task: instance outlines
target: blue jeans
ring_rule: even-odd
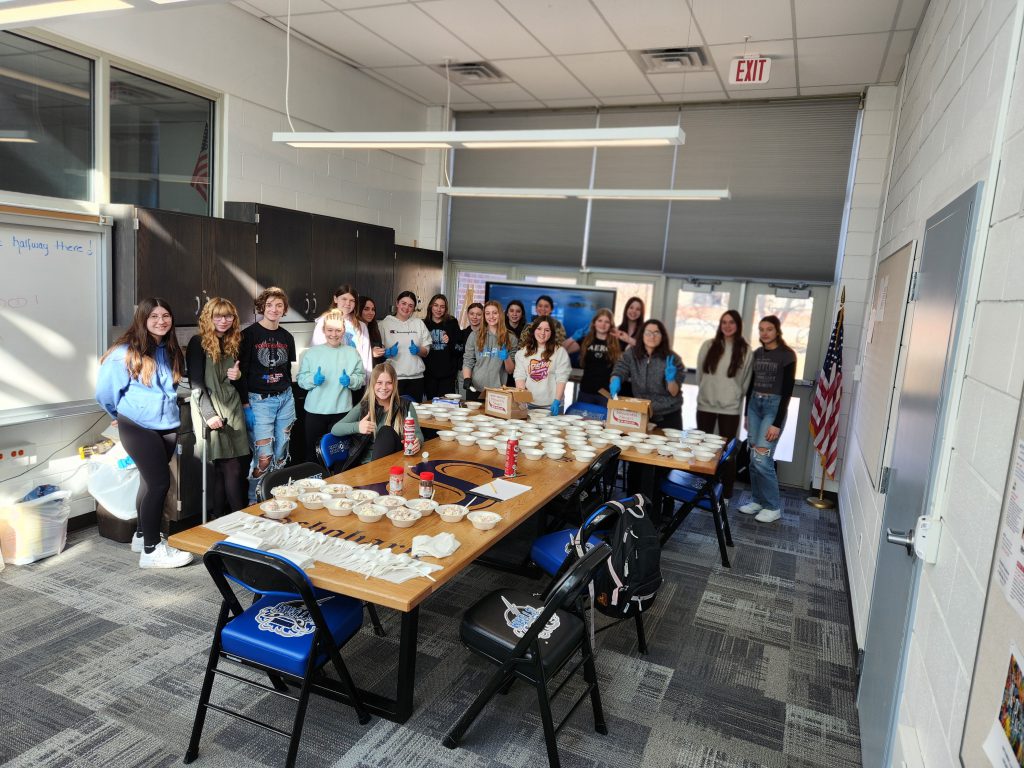
[[[268,395],[250,392],[249,401],[255,424],[249,437],[253,450],[253,456],[249,474],[249,502],[256,503],[256,489],[260,477],[268,472],[285,466],[289,458],[288,450],[291,431],[296,418],[295,403],[291,389],[281,393]]]
[[[755,393],[750,399],[747,406],[748,438],[750,449],[750,457],[749,470],[753,501],[766,509],[780,509],[781,502],[774,460],[774,454],[779,441],[770,442],[765,439],[765,433],[775,419],[781,400],[779,395],[759,395]],[[758,451],[757,448],[767,448],[767,452]]]

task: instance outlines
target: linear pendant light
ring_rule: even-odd
[[[729,189],[603,189],[577,188],[522,188],[500,187],[462,187],[438,186],[437,192],[451,197],[568,199],[600,200],[667,201],[709,201],[727,199],[731,197]]]
[[[131,4],[122,0],[55,0],[57,1],[25,6],[18,6],[0,10],[0,25],[20,23],[82,14],[134,8]]]
[[[576,129],[471,131],[358,132],[333,133],[329,132],[274,132],[272,138],[273,142],[284,143],[297,148],[360,149],[465,149],[639,147],[670,146],[685,143],[685,133],[677,126],[643,126],[639,127]]]

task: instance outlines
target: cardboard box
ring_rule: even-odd
[[[509,387],[487,388],[484,393],[484,413],[489,416],[507,419],[526,419],[528,412],[528,404],[532,402],[532,394],[526,390],[520,390]]]
[[[620,398],[608,401],[607,408],[606,426],[620,429],[626,432],[647,432],[651,411],[650,400],[621,397]]]

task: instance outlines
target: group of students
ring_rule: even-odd
[[[400,450],[404,419],[416,416],[414,403],[456,391],[459,375],[467,398],[488,388],[509,385],[531,392],[531,406],[560,414],[572,366],[569,355],[577,355],[582,374],[577,401],[604,405],[610,397],[626,394],[651,401],[651,423],[660,428],[682,428],[682,388],[686,368],[660,319],[645,319],[642,299],[629,299],[618,327],[610,310],[599,309],[586,329],[567,337],[564,326],[552,315],[554,303],[548,295],[539,297],[529,322],[522,301],[474,303],[467,308],[465,329],[450,314],[447,298],[439,293],[430,300],[426,321],[414,316],[418,298],[408,290],[397,295],[395,313],[377,321],[375,303],[345,284],[335,291],[333,306],[315,322],[311,346],[303,353],[296,382],[307,393],[304,407],[307,457],[325,433],[355,437],[364,462]],[[161,298],[148,298],[138,304],[130,327],[102,357],[96,399],[116,423],[123,446],[139,468],[138,527],[131,544],[143,568],[173,568],[187,564],[193,557],[168,545],[160,532],[163,506],[170,484],[169,465],[180,425],[176,386],[188,371],[194,425],[202,423],[213,468],[213,509],[240,509],[255,501],[255,490],[261,476],[288,463],[290,435],[296,419],[290,366],[296,361],[296,340],[280,323],[288,310],[288,297],[280,288],[270,287],[254,299],[259,321],[242,330],[237,308],[227,299],[213,297],[201,310],[198,329],[183,354],[176,336],[172,308]],[[732,309],[722,314],[715,337],[702,344],[698,357],[697,428],[733,439],[742,413],[749,433],[752,501],[738,509],[764,523],[779,520],[781,503],[773,458],[795,380],[796,356],[783,339],[779,318],[769,315],[759,322],[760,349],[752,350],[742,333],[742,317]],[[725,478],[725,497],[732,496],[732,478]],[[424,439],[417,422],[416,441]]]

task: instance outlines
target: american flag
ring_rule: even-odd
[[[209,172],[209,123],[204,126],[203,136],[200,149],[191,178],[190,185],[194,188],[204,201],[208,201]]]
[[[823,471],[831,479],[835,478],[838,456],[838,438],[839,416],[842,392],[842,364],[843,322],[845,310],[842,300],[821,372],[817,380],[814,396],[811,408],[810,427],[815,448],[820,457]]]

